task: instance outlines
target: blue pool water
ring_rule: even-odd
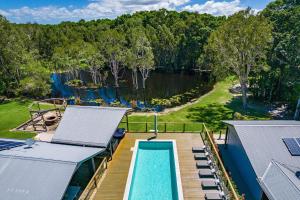
[[[156,142],[144,141],[140,141],[138,145],[138,150],[136,156],[135,164],[133,172],[129,195],[129,200],[178,200],[178,195],[175,162],[173,148],[173,143],[170,141],[163,141]]]

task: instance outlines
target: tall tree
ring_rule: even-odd
[[[126,60],[126,52],[127,52],[125,36],[121,33],[116,30],[108,30],[104,32],[103,32],[101,37],[101,41],[100,43],[105,56],[106,56],[107,61],[112,74],[114,78],[115,87],[119,89],[119,80],[121,76],[120,72],[124,69],[125,64]]]
[[[270,3],[261,13],[273,23],[273,34],[274,41],[268,55],[268,63],[270,66],[270,70],[266,72],[258,74],[252,78],[250,88],[256,98],[268,101],[270,103],[275,101],[280,102],[290,103],[291,107],[295,107],[297,100],[300,96],[300,22],[300,2],[292,0],[278,0]]]
[[[265,65],[266,55],[267,50],[272,40],[272,28],[270,23],[263,15],[254,15],[250,9],[241,11],[229,17],[227,21],[214,32],[210,36],[206,48],[206,52],[210,54],[213,58],[214,65],[213,69],[216,76],[219,76],[223,73],[233,73],[237,75],[241,86],[242,92],[243,108],[247,109],[247,89],[249,73],[254,70],[259,70],[264,69]]]
[[[92,79],[94,84],[96,85],[104,82],[104,76],[102,70],[103,72],[105,61],[105,59],[101,52],[94,46],[90,44],[89,45],[88,44],[84,50],[83,48],[84,51],[82,55],[82,61],[85,65],[85,69],[89,69],[88,70],[91,74]]]
[[[0,15],[0,93],[10,96],[15,93],[14,89],[18,87],[22,78],[22,70],[21,65],[27,62],[27,58],[31,55],[25,51],[24,43],[22,40],[22,33],[17,31],[14,26],[9,23],[5,18]]]
[[[154,58],[151,45],[145,33],[144,28],[140,27],[133,29],[131,35],[130,39],[131,41],[131,50],[129,54],[130,66],[132,70],[132,74],[134,86],[138,89],[138,83],[137,74],[138,70],[141,74],[142,78],[142,85],[145,90],[146,85],[146,81],[149,76],[150,71],[154,69]]]

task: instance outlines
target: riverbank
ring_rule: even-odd
[[[231,94],[228,89],[235,83],[235,79],[229,78],[219,82],[215,85],[213,90],[202,96],[194,102],[173,108],[167,110],[159,114],[158,118],[159,122],[177,122],[188,123],[192,126],[194,122],[205,122],[210,129],[216,131],[221,130],[223,127],[221,120],[233,119],[233,113],[238,112],[243,119],[269,119],[270,117],[264,106],[253,102],[249,102],[249,108],[246,113],[243,112],[240,98]],[[29,119],[28,106],[33,102],[30,100],[12,100],[8,102],[0,104],[0,137],[9,138],[16,138],[21,139],[34,137],[35,133],[21,132],[11,132],[10,130],[16,127]],[[153,113],[134,113],[129,116],[129,122],[153,122]],[[199,124],[195,123],[195,127],[189,127],[189,129],[193,130],[193,128],[197,129]],[[143,131],[145,126],[141,126],[141,130],[137,127],[136,131]]]
[[[235,96],[229,92],[229,88],[236,83],[235,79],[231,77],[219,82],[215,84],[214,89],[208,93],[200,97],[197,101],[190,103],[174,108],[169,109],[164,112],[160,113],[158,118],[160,122],[203,122],[207,124],[210,129],[217,131],[223,128],[222,120],[226,120],[233,119],[233,114],[236,112],[240,113],[238,115],[244,119],[271,119],[267,111],[264,106],[259,104],[255,102],[249,102],[249,109],[245,113],[242,108],[242,104],[241,100],[239,96]],[[128,117],[131,122],[153,122],[153,117],[154,113],[134,113]]]

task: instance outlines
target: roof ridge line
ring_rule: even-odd
[[[299,188],[295,186],[294,182],[288,177],[278,165],[279,164],[286,168],[288,170],[294,173],[294,171],[289,168],[288,165],[275,160],[270,161],[273,162],[279,169],[283,175],[287,177],[290,183],[292,183],[293,187],[296,188],[297,191],[300,192],[300,189]],[[299,168],[297,167],[296,167],[294,168]],[[292,167],[294,167],[293,165]]]
[[[25,157],[17,155],[4,155],[0,154],[0,157],[5,158],[15,158],[25,160],[43,161],[50,162],[62,163],[71,164],[76,164],[76,166],[78,162],[68,161],[59,160],[51,159],[38,158],[32,157]]]
[[[84,106],[72,105],[68,105],[67,108],[69,107],[73,108],[71,107],[76,108],[82,108],[86,109],[84,108],[99,109],[103,109],[118,110],[130,110],[131,108],[116,107],[112,107],[104,106],[106,107],[98,106]]]

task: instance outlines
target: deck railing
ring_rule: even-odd
[[[229,196],[229,198],[235,200],[239,200],[241,199],[238,194],[238,193],[233,185],[233,184],[225,168],[218,150],[217,146],[214,141],[213,134],[210,134],[207,128],[203,122],[203,130],[200,135],[201,135],[203,142],[205,142],[205,144],[210,146],[210,148],[212,151],[215,159],[214,159],[216,164],[220,171],[221,172],[220,175],[225,186],[228,190]]]
[[[192,132],[198,133],[203,130],[203,123],[197,122],[158,122],[157,124],[157,128],[159,133],[174,133],[178,132],[179,133],[184,133],[186,132],[190,133],[194,133]],[[153,132],[155,128],[154,127],[154,122],[126,122],[122,121],[120,125],[121,128],[125,128],[128,132],[137,132],[144,133]]]
[[[97,187],[101,178],[103,177],[104,173],[107,168],[107,159],[108,158],[104,157],[98,168],[88,184],[84,190],[81,194],[79,198],[79,200],[87,200],[91,198],[91,196]]]
[[[237,200],[241,200],[225,168],[223,163],[217,146],[214,141],[212,133],[209,132],[205,124],[200,122],[196,123],[190,122],[158,122],[157,125],[159,133],[191,133],[196,132],[194,133],[199,133],[203,141],[207,145],[209,145],[214,157],[215,163],[218,168],[219,168],[222,181],[227,189],[230,199]],[[94,175],[80,196],[79,200],[86,200],[90,199],[105,171],[107,167],[107,160],[108,159],[104,158],[98,168]],[[121,122],[120,127],[125,128],[129,132],[137,132],[144,133],[153,132],[154,126],[154,122]]]

